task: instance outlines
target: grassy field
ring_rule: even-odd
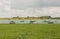
[[[0,39],[60,39],[60,24],[0,24]]]

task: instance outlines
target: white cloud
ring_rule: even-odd
[[[28,8],[23,10],[16,10],[14,12],[16,12],[14,13],[15,14],[15,16],[46,16],[47,15],[47,16],[51,16],[54,17],[54,16],[60,16],[60,7],[48,7],[48,8],[45,7],[45,8],[40,9],[40,8]],[[15,13],[16,13],[16,14]]]
[[[53,6],[51,7],[59,6],[60,8],[60,0],[12,0],[12,8],[18,9],[27,8],[36,8],[40,7],[38,8],[43,7],[49,7]]]
[[[5,5],[4,3],[4,6],[2,2],[0,2],[0,17],[8,17],[19,16],[23,17],[22,16],[24,17],[29,16],[42,16],[49,15],[54,17],[55,16],[60,16],[60,0],[55,1],[57,0],[11,0],[15,2],[11,3],[6,1],[4,2],[8,4]],[[45,6],[47,6],[48,3],[49,5],[49,7],[46,7]],[[12,9],[10,3],[11,4],[13,5],[12,8],[13,7]],[[44,7],[42,7],[40,6],[44,6]],[[54,3],[53,4],[53,2],[54,2]],[[42,3],[42,4],[41,5],[41,3]],[[50,5],[50,3],[51,3],[51,4]]]

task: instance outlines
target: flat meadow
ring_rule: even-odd
[[[60,24],[0,24],[0,39],[60,39]]]

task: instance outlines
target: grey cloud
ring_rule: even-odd
[[[60,0],[12,0],[12,5],[11,3],[12,7],[12,8],[17,9],[23,9],[30,8],[34,8],[47,7],[53,7],[57,6],[60,7]]]

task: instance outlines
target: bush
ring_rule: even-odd
[[[32,24],[36,21],[30,21],[30,24]]]
[[[54,22],[48,22],[48,24],[54,24]]]
[[[10,24],[15,24],[15,22],[14,21],[10,21]]]

